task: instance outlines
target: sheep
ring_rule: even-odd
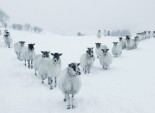
[[[101,35],[101,30],[98,30],[97,35],[98,39],[99,38],[103,35]]]
[[[125,49],[126,47],[126,40],[121,37],[119,39],[119,44],[121,45],[122,49]]]
[[[112,62],[113,61],[111,53],[107,52],[110,50],[108,49],[102,49],[102,55],[99,59],[100,64],[103,68],[103,69],[107,70]]]
[[[153,38],[155,38],[155,31],[153,31]]]
[[[81,75],[81,72],[79,66],[81,64],[77,63],[72,63],[68,65],[67,69],[64,70],[59,79],[59,87],[63,94],[65,95],[64,102],[68,102],[67,107],[67,109],[74,109],[76,107],[75,104],[74,99],[75,93],[76,95],[79,91],[81,87],[81,79],[79,75]],[[71,94],[71,98],[70,96]]]
[[[35,54],[34,47],[35,44],[28,44],[28,47],[24,47],[22,50],[21,57],[22,55],[22,60],[24,60],[25,61],[25,65],[26,67],[26,60],[28,63],[28,67],[29,69],[34,67],[33,66],[32,63],[33,65],[33,59]]]
[[[5,42],[6,46],[8,46],[9,49],[11,45],[11,44],[13,41],[11,37],[10,38],[10,33],[8,32],[6,32],[6,35],[5,33],[3,38]]]
[[[94,53],[93,52],[93,48],[88,48],[88,49],[85,54],[82,55],[80,59],[80,63],[84,73],[87,74],[85,73],[90,73],[90,70],[95,60]]]
[[[101,43],[95,43],[96,45],[95,53],[96,53],[98,59],[100,57],[102,52],[101,49],[107,49],[107,46],[105,45],[101,45]]]
[[[37,71],[39,66],[43,61],[44,58],[49,58],[49,55],[50,51],[41,51],[42,54],[38,54],[34,56],[33,61],[33,67],[35,70],[35,74],[37,77]]]
[[[122,49],[121,45],[117,42],[113,42],[114,45],[113,46],[112,51],[113,55],[117,57],[121,55],[122,53]]]
[[[17,56],[17,59],[21,60],[21,54],[22,50],[24,47],[25,41],[20,41],[14,44],[14,49]]]
[[[52,52],[51,55],[54,55],[53,59],[51,59],[48,57],[43,58],[41,63],[40,63],[38,68],[38,72],[42,79],[42,83],[44,83],[44,81],[48,76],[48,84],[50,85],[50,89],[53,89],[52,83],[53,81],[53,76],[55,80],[55,88],[57,83],[57,78],[59,75],[61,71],[61,61],[60,56],[63,54],[55,53],[53,54]]]
[[[54,79],[54,84],[55,82],[54,87],[58,86],[57,85],[57,78],[59,77],[61,70],[61,61],[60,56],[63,54],[61,53],[51,53],[52,57],[53,55],[52,62],[49,62],[49,69],[47,74],[48,78],[48,84],[50,85],[50,89],[53,89],[53,81]]]
[[[132,43],[133,47],[132,48],[136,49],[139,43],[139,40],[137,36],[133,39],[132,38]]]
[[[134,45],[133,47],[133,42],[129,36],[126,36],[126,48],[129,50],[133,49]]]

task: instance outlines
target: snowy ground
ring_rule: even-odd
[[[24,66],[24,62],[17,61],[13,48],[9,49],[5,47],[2,37],[0,37],[0,79],[0,112],[3,113],[74,113],[139,113],[155,113],[155,68],[155,51],[154,53],[155,46],[155,39],[152,38],[141,42],[138,49],[129,51],[123,50],[122,56],[118,58],[114,58],[113,62],[109,70],[105,71],[101,67],[98,60],[96,59],[93,69],[91,70],[91,74],[81,75],[82,79],[82,87],[79,93],[75,98],[77,103],[77,108],[73,110],[67,110],[66,105],[63,101],[64,96],[61,92],[58,87],[54,90],[50,90],[47,82],[43,85],[40,78],[34,75],[34,70],[31,70]],[[11,35],[15,43],[20,40],[24,40],[28,43],[36,43],[35,47],[36,53],[40,53],[41,50],[48,50],[52,52],[63,52],[62,60],[63,66],[63,70],[70,62],[78,62],[81,55],[85,52],[87,47],[95,46],[94,43],[101,42],[107,45],[111,50],[113,41],[117,41],[118,39],[114,37],[109,37],[98,39],[94,36],[76,37],[64,37],[52,34],[47,34],[37,35],[32,33],[12,31]]]

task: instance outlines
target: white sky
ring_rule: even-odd
[[[21,24],[28,23],[32,23],[30,24],[41,26],[44,30],[58,33],[63,34],[73,33],[78,31],[85,32],[95,32],[99,29],[114,29],[118,28],[123,29],[123,28],[127,29],[136,30],[142,30],[145,28],[152,30],[155,29],[155,0],[0,0],[0,8],[6,12],[11,18],[10,22],[23,23]]]

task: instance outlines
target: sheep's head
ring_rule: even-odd
[[[138,40],[138,36],[137,35],[134,39],[136,42]]]
[[[129,35],[126,35],[126,40],[131,38],[130,37]]]
[[[42,55],[42,58],[49,58],[49,55],[50,51],[41,51]]]
[[[114,46],[117,46],[118,42],[113,42]]]
[[[102,43],[94,43],[96,44],[96,48],[100,48],[101,44]]]
[[[81,72],[79,67],[80,63],[72,63],[68,65],[68,70],[70,75],[72,76],[81,75]]]
[[[86,54],[87,53],[89,57],[94,57],[93,47],[91,48],[87,48]]]
[[[28,44],[29,51],[30,50],[34,50],[34,45],[36,44]]]
[[[53,59],[53,63],[57,63],[59,61],[60,57],[62,54],[63,53],[51,53],[51,54],[53,57],[52,61]]]
[[[26,41],[20,41],[18,42],[22,45],[20,46],[24,46],[25,42]]]
[[[109,50],[110,49],[101,49],[103,53],[103,55],[107,55],[107,54]]]
[[[122,41],[122,37],[119,37],[119,41]]]

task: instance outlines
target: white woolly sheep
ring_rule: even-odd
[[[139,43],[138,37],[136,36],[133,40],[132,38],[132,43],[134,44],[132,44],[134,49],[136,49]]]
[[[35,74],[37,77],[37,71],[39,67],[40,63],[41,65],[44,60],[44,58],[50,58],[49,55],[50,51],[41,51],[42,54],[38,54],[34,56],[33,61],[33,67],[35,70]]]
[[[99,38],[103,35],[101,35],[101,30],[98,30],[97,35],[98,39]]]
[[[87,74],[85,73],[90,73],[90,70],[95,60],[94,53],[93,52],[93,48],[88,48],[88,49],[85,54],[82,55],[80,59],[80,63],[84,73]]]
[[[113,61],[111,53],[108,52],[109,49],[102,49],[102,53],[103,52],[101,57],[99,58],[100,64],[103,68],[103,69],[107,70],[112,62]]]
[[[28,47],[24,47],[22,50],[21,57],[22,55],[22,60],[24,60],[25,61],[25,65],[26,67],[26,60],[28,63],[28,68],[33,68],[33,59],[35,55],[34,46],[36,44],[28,44]]]
[[[76,95],[79,91],[81,87],[81,79],[79,75],[81,75],[80,69],[79,66],[81,64],[77,63],[73,63],[69,64],[67,69],[65,69],[60,77],[59,82],[59,87],[62,92],[65,96],[64,101],[67,102],[68,102],[67,109],[71,109],[72,107],[72,109],[76,107],[75,104],[74,99],[75,93]],[[71,98],[70,96],[71,93]]]
[[[14,49],[17,56],[17,59],[21,60],[21,54],[22,50],[24,47],[24,45],[25,41],[20,41],[14,44]]]
[[[53,79],[55,83],[54,86],[55,88],[57,85],[57,79],[59,76],[61,72],[61,61],[60,57],[62,54],[63,53],[58,54],[60,53],[51,53],[52,57],[53,55],[52,62],[49,62],[48,66],[49,64],[49,69],[47,74],[48,78],[48,84],[50,85],[50,89],[53,89]]]
[[[134,48],[133,44],[134,46],[134,44],[130,37],[128,35],[126,38],[126,49],[130,50]]]
[[[122,49],[125,49],[126,47],[126,40],[121,37],[119,39],[119,44],[121,45]]]
[[[95,43],[96,45],[95,53],[96,53],[98,59],[100,57],[102,53],[101,49],[107,49],[107,46],[105,45],[101,45],[101,43]]]
[[[11,39],[10,34],[11,33],[7,32],[6,33],[3,37],[3,38],[5,42],[6,46],[8,46],[9,49],[11,46],[12,41],[13,43],[12,37]]]
[[[121,55],[122,53],[122,48],[118,42],[113,42],[114,45],[113,46],[112,51],[113,55],[117,57]]]

